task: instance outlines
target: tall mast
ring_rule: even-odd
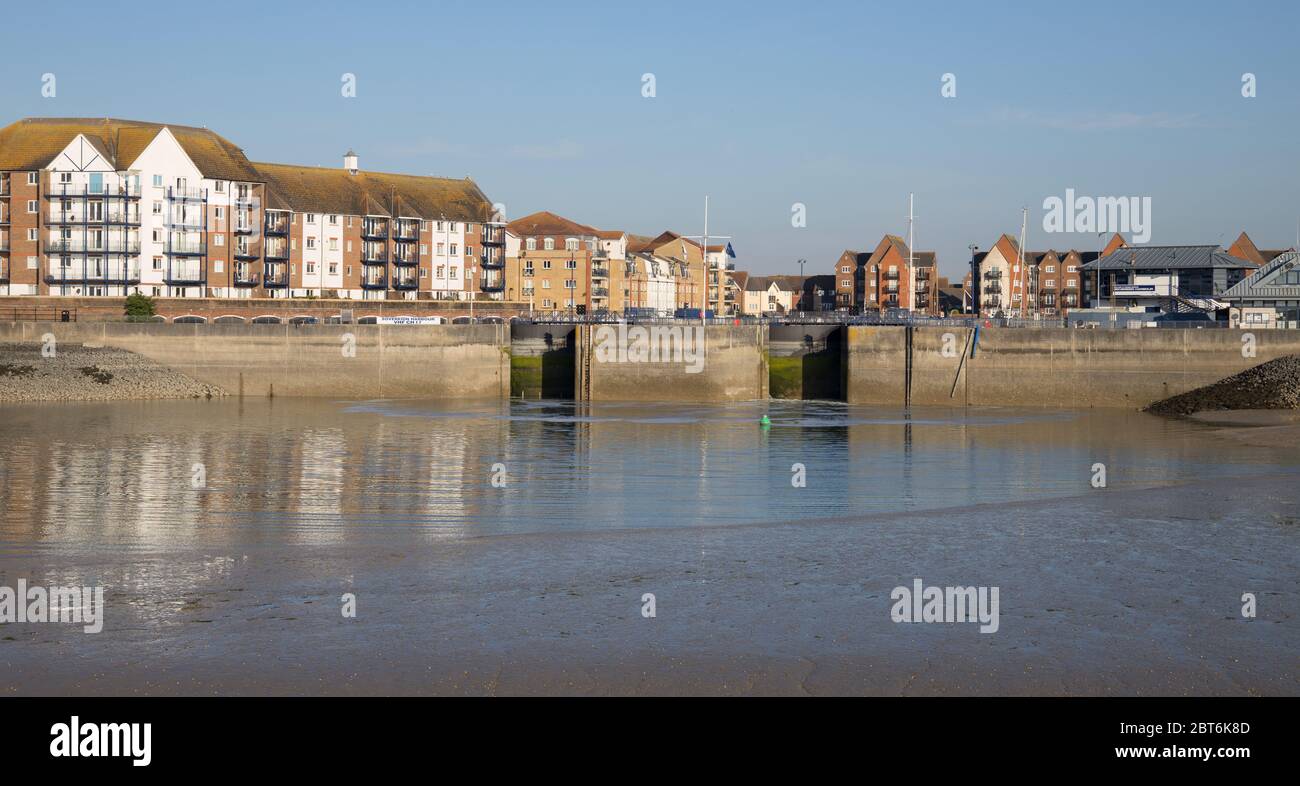
[[[1019,252],[1019,264],[1022,287],[1021,293],[1022,297],[1020,310],[1022,319],[1025,316],[1028,299],[1028,273],[1025,261],[1025,248],[1027,228],[1027,208],[1022,208],[1022,227],[1020,235]]]
[[[908,267],[909,271],[908,288],[908,297],[910,301],[906,306],[909,314],[915,310],[916,298],[915,286],[916,282],[914,259],[914,193],[909,193],[908,222]]]

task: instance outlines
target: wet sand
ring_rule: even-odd
[[[70,560],[54,542],[9,549],[0,565],[0,584],[21,576],[48,581],[99,577],[110,589],[105,632],[89,636],[68,625],[7,625],[0,629],[0,690],[7,694],[792,694],[948,695],[952,694],[1299,695],[1300,673],[1300,475],[1289,473],[1154,489],[1100,490],[1072,498],[935,511],[682,530],[675,528],[504,535],[433,541],[420,550],[395,545],[381,532],[340,546],[250,542],[242,549],[105,547]],[[897,624],[890,621],[890,590],[917,577],[929,584],[997,585],[1001,593],[1000,631],[983,635],[971,624]],[[1249,621],[1240,615],[1242,592],[1256,593],[1259,617]],[[339,595],[357,594],[357,618],[341,617]],[[656,594],[657,617],[641,617],[641,596]]]

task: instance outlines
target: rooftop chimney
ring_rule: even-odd
[[[358,158],[355,152],[351,149],[348,150],[344,157],[344,168],[349,171],[349,174],[356,175],[358,171]]]

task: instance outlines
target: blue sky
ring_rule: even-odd
[[[244,147],[251,159],[335,166],[352,146],[365,168],[473,178],[514,217],[544,208],[598,227],[652,234],[668,227],[689,235],[702,231],[702,198],[711,196],[710,231],[734,236],[741,266],[760,273],[798,273],[797,258],[808,259],[808,272],[828,272],[843,248],[870,250],[884,232],[906,233],[906,194],[916,192],[916,246],[938,251],[942,271],[960,273],[973,243],[987,249],[1001,232],[1018,232],[1021,207],[1030,207],[1030,248],[1097,248],[1097,236],[1043,234],[1042,200],[1072,187],[1078,195],[1152,197],[1152,243],[1228,243],[1244,228],[1261,247],[1292,246],[1300,213],[1300,57],[1291,39],[1300,22],[1296,3],[797,3],[477,3],[131,3],[109,12],[99,3],[22,4],[5,8],[6,45],[0,49],[0,123],[26,116],[111,116],[209,126]],[[357,98],[340,96],[342,74],[356,74]],[[1257,97],[1242,98],[1242,73],[1256,74]],[[939,95],[943,73],[956,75],[956,98]],[[806,204],[807,227],[791,226],[792,204]],[[41,97],[41,75],[57,77],[57,97]],[[642,97],[643,73],[655,74],[656,97]]]

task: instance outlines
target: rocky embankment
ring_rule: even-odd
[[[226,395],[220,388],[200,382],[134,353],[114,348],[91,348],[75,344],[58,344],[52,357],[45,357],[39,344],[0,344],[0,403],[39,401],[83,401],[211,397]]]
[[[1300,409],[1300,356],[1291,355],[1261,364],[1213,384],[1151,404],[1146,411],[1164,415],[1189,415],[1197,412],[1219,410],[1278,409]]]

